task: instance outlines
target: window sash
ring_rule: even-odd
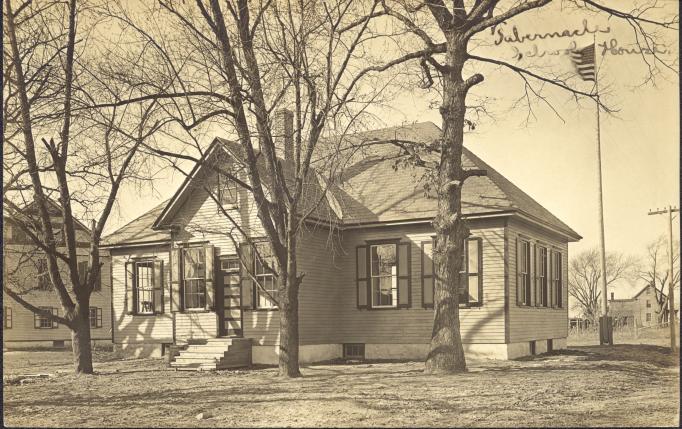
[[[41,329],[50,329],[54,326],[51,320],[41,314],[37,314],[38,322],[38,327]],[[41,309],[49,312],[53,314],[54,314],[54,308],[50,307],[40,307]]]
[[[10,307],[4,307],[4,318],[3,324],[4,328],[9,329],[13,328],[12,327],[12,308]]]
[[[90,327],[93,328],[101,328],[102,326],[102,308],[96,307],[90,307],[89,309],[89,313]]]
[[[137,314],[154,314],[155,304],[154,300],[155,296],[155,282],[153,265],[153,261],[135,262],[134,280],[135,290],[135,308]]]
[[[535,304],[537,306],[548,307],[548,281],[547,277],[548,263],[548,257],[547,248],[542,246],[538,246],[537,250],[539,253],[539,265],[537,269],[538,284],[540,288],[540,302]]]
[[[230,179],[219,174],[218,177],[218,183],[217,188],[218,192],[218,200],[222,206],[230,205],[236,205],[238,201],[238,188],[236,182]]]
[[[520,271],[519,276],[522,283],[522,289],[521,304],[525,306],[531,306],[531,249],[530,242],[525,240],[520,240],[521,246],[521,251],[518,260],[521,268]]]
[[[47,264],[47,258],[40,258],[37,263],[38,267],[37,269],[38,273],[37,278],[38,276],[38,289],[43,290],[50,290],[50,282]]]
[[[551,272],[553,287],[553,295],[555,298],[557,308],[563,308],[563,272],[562,257],[562,253],[557,251],[553,251],[553,266]]]
[[[183,249],[183,283],[184,305],[184,309],[205,309],[206,305],[206,272],[205,249],[202,247],[191,247]]]
[[[370,271],[371,305],[372,308],[395,308],[398,304],[398,298],[397,294],[398,290],[398,247],[396,243],[390,243],[386,244],[378,244],[369,246],[370,254]],[[387,254],[383,255],[380,249],[384,249],[383,252],[392,248]],[[393,259],[391,262],[391,250]]]
[[[275,262],[270,245],[266,242],[257,242],[256,247],[257,252],[254,255],[253,262],[254,276],[256,280],[255,290],[256,300],[255,298],[256,308],[265,309],[273,309],[277,308],[278,293],[273,268]]]

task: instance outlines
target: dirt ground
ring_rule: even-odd
[[[168,371],[159,359],[121,360],[109,353],[96,353],[95,376],[76,376],[62,371],[71,371],[69,352],[4,352],[5,378],[27,373],[49,373],[55,376],[23,384],[4,384],[4,424],[8,426],[47,427],[243,427],[269,426],[348,427],[389,426],[475,427],[554,426],[679,426],[679,356],[660,346],[643,344],[610,346],[571,346],[569,350],[512,361],[470,361],[468,373],[448,376],[429,376],[422,373],[423,363],[417,362],[313,365],[303,368],[303,379],[279,380],[273,368],[208,372]],[[196,415],[208,412],[208,419],[197,420]]]

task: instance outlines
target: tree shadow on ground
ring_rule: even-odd
[[[554,351],[540,355],[522,357],[514,360],[519,362],[528,361],[545,361],[564,356],[569,357],[573,356],[578,358],[583,361],[591,361],[595,362],[600,361],[608,361],[635,362],[649,364],[665,368],[679,366],[679,352],[674,353],[668,348],[654,345],[638,344],[616,344],[616,345],[573,346],[567,349]]]

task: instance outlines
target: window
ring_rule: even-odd
[[[552,251],[552,264],[553,264],[551,272],[552,280],[552,286],[553,290],[552,297],[553,305],[561,309],[563,305],[563,285],[562,281],[563,277],[562,272],[563,268],[562,259],[562,254],[556,251]]]
[[[28,235],[22,228],[17,225],[12,225],[10,233],[11,235],[11,241],[16,244],[25,244],[30,243],[30,239]]]
[[[225,177],[219,174],[218,177],[218,199],[220,203],[224,208],[227,206],[235,206],[238,202],[238,190],[236,182]]]
[[[646,321],[649,322],[651,321],[651,313],[646,313]]]
[[[240,261],[238,257],[233,258],[223,259],[221,261],[221,269],[222,271],[231,272],[236,272],[238,273],[240,269]]]
[[[12,327],[12,308],[6,306],[5,305],[3,315],[4,313],[4,325],[3,325],[5,329],[11,329]]]
[[[183,278],[184,286],[184,309],[206,309],[206,270],[205,251],[203,247],[183,248],[183,262],[184,274]]]
[[[347,343],[343,345],[343,359],[365,359],[365,344],[359,343]]]
[[[459,301],[460,306],[476,306],[481,304],[482,288],[482,282],[481,263],[482,259],[481,250],[482,239],[478,238],[471,238],[466,241],[466,245],[464,249],[462,265],[463,269],[460,274],[463,287],[461,290]]]
[[[462,257],[462,269],[460,272],[460,277],[462,288],[459,297],[459,301],[460,307],[473,306],[478,306],[482,305],[483,282],[482,275],[482,238],[470,238],[465,241],[466,243]],[[433,308],[434,292],[435,265],[432,254],[435,240],[426,242],[422,242],[422,288],[423,307],[428,308]]]
[[[57,322],[53,321],[49,318],[44,316],[41,314],[34,313],[34,328],[39,329],[44,329],[57,328]],[[58,314],[57,309],[52,307],[40,307],[41,309],[51,313],[51,314],[56,315]]]
[[[517,282],[517,301],[518,305],[527,306],[531,305],[531,247],[529,242],[525,240],[519,240],[519,244],[517,247],[517,271],[518,275]]]
[[[38,290],[50,290],[51,288],[47,264],[47,259],[43,258],[39,258],[37,262],[37,266]]]
[[[646,300],[646,308],[651,308],[651,304],[650,300]]]
[[[542,246],[537,246],[536,249],[537,254],[536,261],[536,274],[537,278],[536,291],[536,306],[548,307],[548,282],[547,275],[548,265],[547,248]]]
[[[89,310],[89,315],[90,327],[93,328],[101,328],[102,326],[102,308],[96,307],[90,307]]]
[[[397,306],[397,275],[396,244],[370,245],[370,256],[371,302],[372,307],[393,307]]]
[[[80,281],[84,281],[88,272],[89,268],[89,261],[78,261],[78,269],[79,277]],[[95,282],[94,281],[93,290],[96,291],[101,290],[101,269]]]
[[[155,309],[154,302],[155,288],[153,264],[153,261],[141,261],[136,263],[135,264],[135,284],[136,310],[137,314],[153,314]]]
[[[278,292],[273,271],[274,257],[269,243],[256,243],[257,256],[255,254],[255,268],[254,273],[258,284],[256,287],[256,300],[257,308],[277,308]]]

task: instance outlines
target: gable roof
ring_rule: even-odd
[[[54,216],[62,218],[63,210],[61,204],[50,197],[46,195],[45,197],[47,204],[48,213],[50,216]],[[32,200],[23,206],[22,212],[18,214],[26,216],[35,214],[39,216],[35,201]],[[72,215],[72,216],[76,229],[81,229],[89,234],[91,231],[88,227],[81,222],[77,217]],[[5,206],[3,206],[3,217],[11,219],[14,217],[7,210]]]
[[[217,137],[212,143],[201,158],[184,180],[182,184],[167,204],[159,213],[152,227],[156,229],[170,228],[173,217],[182,206],[192,192],[192,180],[208,169],[209,158],[219,156],[221,152],[242,165],[246,165],[246,155],[244,149],[239,143]],[[298,205],[301,214],[310,212],[309,218],[328,222],[336,222],[340,221],[336,208],[330,205],[333,201],[333,196],[324,196],[323,180],[315,170],[311,168],[308,175],[303,182],[303,194],[307,196]],[[257,153],[257,167],[265,189],[272,189],[272,183],[267,172],[264,158]],[[287,185],[293,185],[296,177],[293,164],[280,160]]]
[[[170,241],[170,232],[166,231],[160,231],[152,229],[152,225],[162,211],[167,206],[169,199],[153,208],[102,239],[102,247],[110,247],[123,244],[143,244]]]
[[[326,197],[322,194],[326,183],[313,168],[305,182],[308,204],[301,207],[302,212],[312,209],[311,219],[326,222],[334,221],[341,227],[403,221],[430,221],[437,213],[438,200],[426,193],[421,180],[425,169],[411,165],[402,165],[395,169],[395,161],[398,148],[391,144],[377,145],[356,152],[346,160],[348,167],[344,169],[338,184],[330,184]],[[463,148],[462,162],[465,169],[485,169],[487,176],[467,178],[462,190],[462,212],[466,217],[519,215],[528,220],[562,234],[570,241],[577,241],[582,237],[518,187],[466,148]],[[169,227],[169,222],[191,192],[191,179],[200,173],[203,163],[199,162],[185,179],[173,197],[107,237],[107,243],[135,243],[169,239],[169,233],[160,230]],[[441,129],[430,121],[413,124],[376,130],[356,134],[346,137],[352,142],[370,142],[379,140],[398,139],[428,144],[440,139]],[[206,159],[219,147],[237,159],[245,157],[240,144],[216,137],[202,159]],[[291,165],[283,162],[284,174],[288,183],[295,176]],[[269,187],[263,161],[258,161],[265,187]],[[319,201],[319,205],[312,207],[310,203]]]

